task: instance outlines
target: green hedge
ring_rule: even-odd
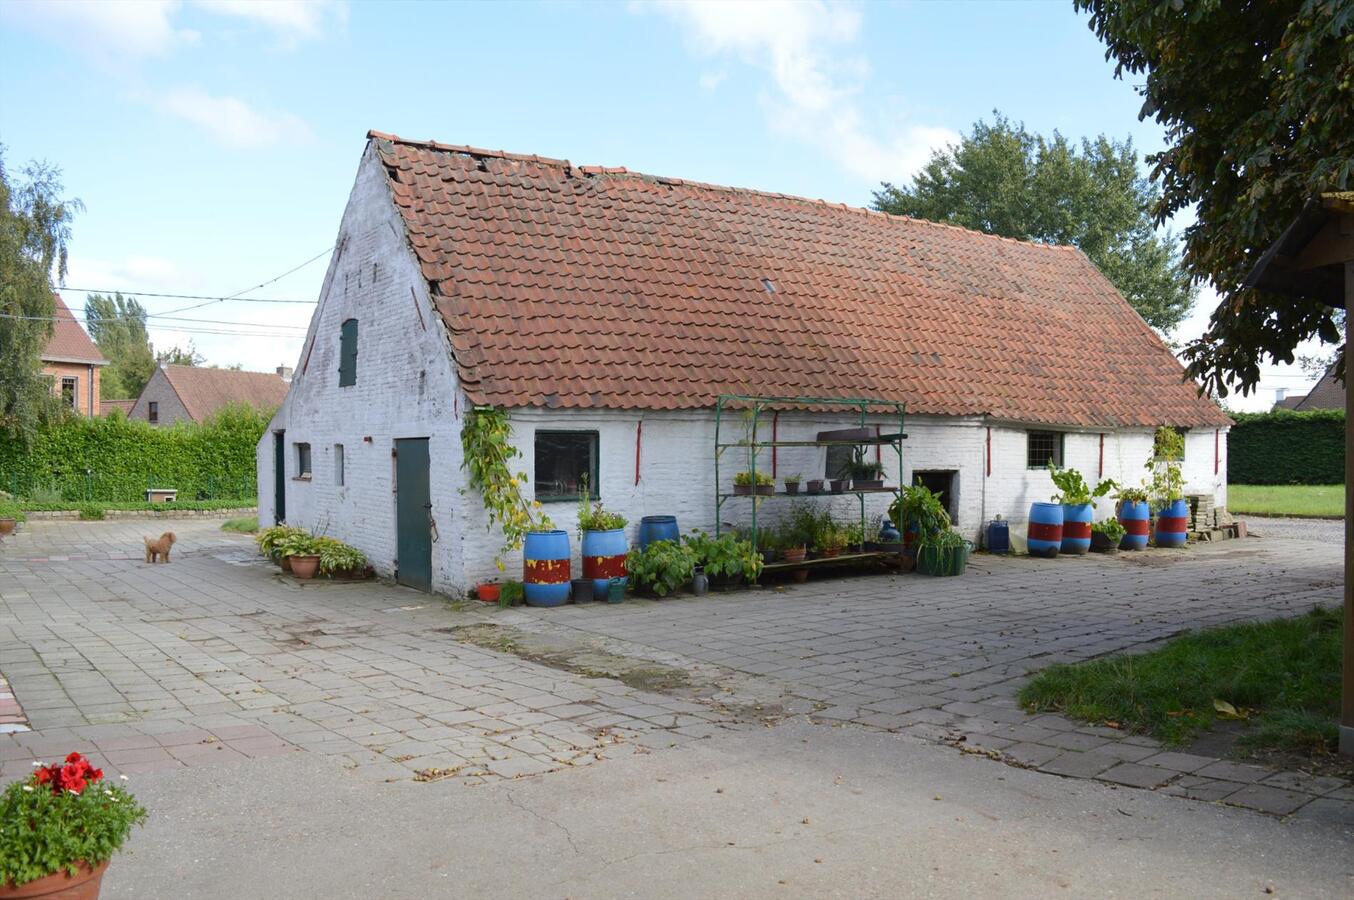
[[[1344,484],[1345,414],[1343,410],[1323,410],[1303,411],[1277,410],[1269,413],[1233,413],[1235,423],[1228,435],[1228,482],[1236,484]]]
[[[42,429],[26,449],[0,440],[0,489],[25,500],[41,503],[144,501],[147,487],[175,488],[181,501],[232,500],[255,502],[256,470],[255,447],[267,425],[269,414],[247,406],[228,407],[202,423],[178,423],[169,427],[158,427],[118,415],[100,418],[70,418]]]

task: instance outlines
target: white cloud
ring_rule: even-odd
[[[235,17],[257,23],[271,29],[281,37],[294,40],[319,38],[330,23],[342,24],[347,20],[347,5],[337,0],[193,0],[194,6],[218,15]]]
[[[163,55],[175,48],[197,42],[199,35],[194,30],[177,28],[171,20],[182,4],[178,0],[67,0],[63,2],[45,2],[41,0],[10,0],[0,4],[0,18],[100,57],[100,62],[108,62],[114,55],[121,58]]]
[[[871,121],[863,112],[858,98],[869,71],[868,62],[850,50],[859,38],[863,18],[860,5],[820,0],[765,0],[731,3],[714,0],[658,0],[654,3],[631,5],[638,11],[653,9],[680,24],[695,52],[709,56],[730,55],[769,74],[776,92],[763,103],[771,128],[821,148],[856,176],[872,181],[902,179],[924,164],[932,150],[960,138],[950,129],[915,123]]]
[[[714,90],[727,79],[727,72],[722,71],[716,72],[706,72],[701,74],[699,78],[699,83],[701,87],[707,90]]]
[[[174,89],[161,97],[157,105],[164,111],[199,126],[221,142],[232,147],[250,149],[281,143],[292,143],[306,141],[311,137],[309,126],[298,117],[284,112],[260,112],[238,98],[227,96],[214,96],[193,85]]]

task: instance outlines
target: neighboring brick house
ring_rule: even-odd
[[[100,402],[101,414],[105,416],[109,415],[116,411],[120,412],[125,416],[129,416],[136,401],[135,399],[105,399]]]
[[[290,370],[283,367],[272,373],[190,366],[162,365],[157,367],[128,414],[128,418],[145,420],[154,425],[169,425],[179,421],[200,422],[226,405],[238,403],[248,404],[265,411],[277,410],[286,395]]]
[[[109,364],[59,295],[53,293],[55,310],[52,334],[41,356],[44,374],[52,378],[54,393],[62,399],[63,403],[84,416],[100,416],[100,369]]]
[[[461,465],[463,416],[476,404],[507,410],[530,489],[572,541],[575,573],[579,571],[575,483],[585,475],[608,508],[629,518],[630,536],[644,515],[677,515],[682,530],[715,525],[717,493],[729,491],[738,460],[714,470],[715,403],[719,394],[874,398],[907,404],[904,477],[944,481],[957,528],[974,540],[996,513],[1011,520],[1013,539],[1022,535],[1030,504],[1053,495],[1047,460],[1134,485],[1141,481],[1160,424],[1185,429],[1187,489],[1226,505],[1226,415],[1188,382],[1176,357],[1082,252],[822,202],[538,158],[406,140],[372,132],[363,154],[288,397],[258,445],[259,517],[319,530],[362,548],[378,571],[411,585],[455,594],[498,573],[494,560],[500,541]],[[855,417],[784,404],[774,426],[781,441],[812,440],[819,430],[857,424]],[[824,447],[782,447],[761,455],[759,471],[823,478],[827,461]],[[721,520],[744,525],[748,506],[725,506]],[[857,499],[821,498],[843,514]],[[871,495],[866,508],[880,512],[891,495]],[[865,423],[890,427],[883,414]],[[788,506],[767,503],[768,517]]]
[[[1305,411],[1321,409],[1344,409],[1346,404],[1344,385],[1336,376],[1333,364],[1307,394],[1285,398],[1274,405],[1274,409],[1287,409],[1295,411]]]

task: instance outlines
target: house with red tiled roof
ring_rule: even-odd
[[[776,478],[828,479],[842,462],[838,448],[813,444],[820,433],[850,426],[898,432],[894,408],[846,412],[794,398],[865,398],[906,408],[901,466],[883,450],[888,486],[919,480],[941,491],[957,528],[974,541],[998,513],[1022,536],[1031,503],[1054,495],[1047,462],[1135,485],[1143,478],[1158,425],[1184,431],[1186,488],[1226,504],[1226,414],[1198,393],[1169,349],[1079,249],[1018,241],[842,205],[541,158],[371,133],[343,216],[336,245],[287,398],[258,447],[260,518],[321,529],[364,550],[377,570],[417,587],[453,593],[498,574],[494,558],[501,543],[462,467],[461,429],[473,407],[505,410],[530,500],[572,535],[581,485],[629,520],[629,539],[643,516],[675,515],[681,528],[748,525],[750,501],[724,501],[736,471],[749,465],[746,448],[716,450],[716,407],[723,394],[773,398],[756,422],[760,441],[772,434],[779,445],[758,450],[755,468]],[[883,512],[893,493],[812,497],[842,516]],[[779,494],[757,504],[763,524],[790,508]],[[720,442],[738,444],[739,415],[724,411]]]
[[[54,313],[53,331],[41,355],[44,374],[52,379],[53,390],[66,405],[80,414],[93,417],[100,415],[100,369],[109,364],[59,294],[53,293]]]
[[[1283,398],[1274,404],[1274,409],[1287,409],[1295,411],[1305,411],[1321,409],[1345,409],[1345,385],[1337,378],[1335,365],[1331,365],[1319,380],[1307,394]]]
[[[144,420],[153,425],[171,425],[179,421],[201,422],[228,405],[245,404],[266,411],[277,410],[287,392],[289,371],[285,366],[272,373],[205,367],[162,364],[158,366],[127,414],[128,418]]]

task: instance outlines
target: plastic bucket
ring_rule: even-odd
[[[1093,504],[1063,504],[1064,520],[1060,551],[1065,554],[1083,555],[1089,552],[1091,541],[1091,526],[1094,515]]]
[[[566,603],[570,597],[571,555],[568,533],[561,530],[531,532],[527,534],[524,546],[524,568],[523,581],[525,600],[528,605],[542,607],[552,607]]]
[[[1172,548],[1181,547],[1186,545],[1189,513],[1189,505],[1185,499],[1173,500],[1159,511],[1156,526],[1156,546]]]
[[[638,538],[640,549],[646,549],[650,543],[660,540],[668,540],[679,543],[680,534],[675,516],[646,516],[641,519],[639,527]]]
[[[1143,550],[1147,548],[1150,529],[1150,507],[1146,501],[1120,501],[1118,520],[1127,532],[1119,543],[1122,550]]]
[[[1057,556],[1062,542],[1064,513],[1062,504],[1036,502],[1031,505],[1027,534],[1028,551],[1031,555],[1052,558]]]
[[[583,577],[594,580],[594,595],[605,596],[611,578],[625,578],[627,574],[626,561],[628,545],[623,529],[602,531],[585,531],[582,540],[582,559]]]

